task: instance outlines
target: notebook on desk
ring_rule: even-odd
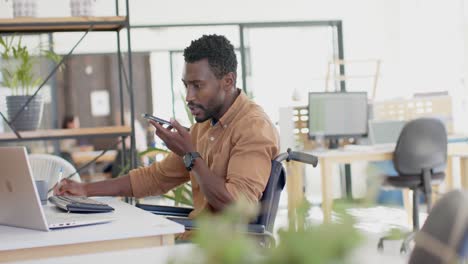
[[[0,224],[5,225],[47,231],[52,229],[95,224],[108,222],[113,220],[112,213],[98,214],[80,214],[66,213],[61,211],[56,207],[50,204],[42,206],[35,185],[25,147],[0,147]]]

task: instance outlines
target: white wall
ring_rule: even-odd
[[[282,0],[239,0],[235,1],[219,0],[153,0],[131,0],[131,24],[168,24],[272,21],[327,20],[342,20],[344,28],[345,59],[381,59],[383,63],[377,93],[377,98],[407,97],[416,92],[426,92],[448,90],[454,97],[455,129],[468,131],[464,116],[467,111],[467,90],[464,85],[468,80],[468,53],[466,49],[468,41],[468,26],[466,16],[468,9],[467,0]],[[189,40],[171,34],[162,30],[135,30],[132,37],[132,45],[137,50],[155,50],[170,47],[184,48]],[[115,34],[93,34],[80,45],[76,52],[107,52],[115,50]],[[68,1],[58,0],[40,0],[39,5],[39,16],[69,16]],[[61,52],[67,52],[81,35],[64,33],[56,35],[56,49]],[[96,0],[97,10],[95,15],[114,15],[114,0]],[[11,17],[11,1],[0,1],[0,18]],[[238,40],[234,33],[229,37]],[[370,80],[368,84],[363,82],[363,86],[372,85]],[[125,39],[125,31],[121,36]],[[122,8],[124,2],[120,0]]]
[[[343,19],[344,30],[345,58],[350,59],[378,58],[383,60],[381,79],[379,83],[377,96],[381,98],[393,97],[398,94],[409,95],[416,91],[458,89],[462,83],[465,74],[463,53],[464,33],[462,0],[335,0],[291,0],[287,1],[251,0],[226,1],[214,0],[184,1],[180,0],[166,1],[158,0],[154,1],[132,0],[130,4],[132,24],[166,24],[226,22],[281,21]],[[115,49],[115,34],[93,34],[78,47],[77,52],[103,52]],[[39,5],[39,16],[65,16],[70,14],[67,0],[40,0]],[[166,44],[159,41],[166,33],[157,31],[154,35],[135,31],[133,38],[133,46],[137,49],[157,48]],[[81,35],[64,33],[56,36],[58,51],[66,52]],[[113,0],[96,0],[96,15],[111,15],[115,12]],[[12,17],[11,1],[0,1],[0,17]],[[183,42],[178,46],[183,47],[188,43]],[[125,2],[120,1],[121,11]]]
[[[441,48],[456,39],[463,40],[463,38],[454,37],[461,28],[462,24],[462,0],[352,0],[291,0],[287,1],[249,0],[228,1],[212,0],[189,1],[183,0],[160,1],[130,0],[131,24],[173,24],[190,23],[274,21],[340,19],[344,21],[346,52],[351,57],[381,57],[385,52],[395,56],[394,50],[399,50],[395,42],[399,37],[401,41],[400,46],[404,46],[408,52],[402,51],[405,56],[425,45]],[[58,0],[40,0],[38,4],[38,16],[66,16],[70,14],[68,1]],[[111,15],[115,12],[113,0],[96,0],[96,15]],[[12,17],[11,1],[0,1],[0,17]],[[415,56],[426,54],[423,49]],[[125,3],[120,0],[121,11]],[[106,47],[107,43],[96,43]],[[444,55],[445,51],[438,54]]]

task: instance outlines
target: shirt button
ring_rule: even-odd
[[[214,141],[215,138],[214,137],[210,137],[210,141]]]

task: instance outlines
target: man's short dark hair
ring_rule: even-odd
[[[204,35],[200,38],[192,41],[190,45],[184,51],[184,58],[186,63],[193,63],[207,58],[210,67],[217,79],[221,79],[225,75],[230,72],[236,73],[237,67],[237,61],[233,46],[225,36],[217,35]]]

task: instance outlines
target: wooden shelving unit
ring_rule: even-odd
[[[57,32],[62,32],[85,31],[89,30],[96,31],[117,31],[127,26],[128,22],[126,16],[114,16],[112,17],[58,17],[36,18],[22,18],[0,19],[0,32],[5,33],[11,32],[12,33],[34,33]]]
[[[21,139],[17,138],[17,137],[13,132],[7,133],[0,133],[0,142],[32,141],[35,140],[52,140],[72,138],[95,137],[110,137],[131,136],[131,127],[127,126],[110,126],[108,127],[80,128],[76,129],[52,129],[46,130],[24,131],[19,131]]]
[[[116,3],[116,11],[115,16],[101,17],[56,17],[34,18],[30,17],[22,18],[0,19],[0,34],[25,34],[23,33],[39,34],[59,32],[84,32],[82,37],[70,51],[67,55],[63,56],[61,63],[72,54],[76,46],[81,42],[88,32],[97,31],[102,31],[115,32],[117,39],[117,55],[119,58],[119,74],[126,74],[123,68],[122,52],[120,46],[120,30],[126,29],[128,68],[125,84],[128,92],[130,104],[131,120],[130,126],[123,126],[124,122],[122,116],[121,126],[102,127],[71,129],[53,129],[30,131],[17,131],[19,136],[12,132],[0,133],[0,143],[9,142],[45,140],[57,140],[70,138],[99,137],[122,137],[122,143],[125,142],[125,137],[130,137],[131,142],[130,145],[130,154],[131,168],[135,168],[136,164],[134,129],[134,109],[132,64],[129,17],[129,0],[125,0],[125,17],[120,14],[118,0]],[[119,80],[119,87],[121,99],[123,103],[123,81]],[[56,66],[48,78],[59,68]],[[120,111],[124,112],[122,103]],[[37,93],[43,86],[40,86],[36,92]],[[123,160],[126,159],[124,151]]]

